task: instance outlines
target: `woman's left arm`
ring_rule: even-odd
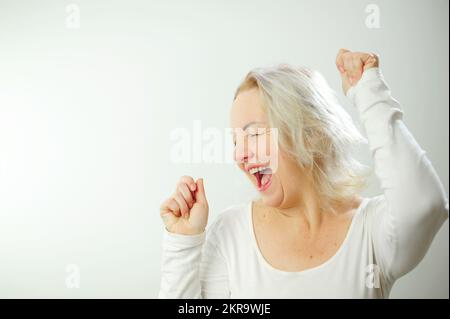
[[[338,56],[337,65],[343,78],[343,86],[346,94],[357,108],[369,142],[369,146],[374,162],[375,172],[379,180],[383,193],[379,198],[376,215],[371,226],[375,252],[382,271],[389,279],[395,279],[410,271],[422,260],[438,230],[448,217],[449,208],[448,199],[443,186],[424,150],[418,144],[403,122],[403,112],[399,103],[393,98],[378,66],[378,56],[371,54],[350,52],[343,49]]]

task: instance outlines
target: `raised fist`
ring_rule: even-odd
[[[372,53],[358,52],[352,52],[348,50],[344,49],[340,49],[336,58],[336,65],[341,75],[342,79],[342,87],[345,94],[346,94],[350,87],[356,85],[360,79],[364,71],[368,69],[378,67],[379,65],[379,58],[376,54]]]
[[[163,202],[160,208],[160,215],[164,223],[166,228],[169,232],[186,235],[193,235],[202,233],[205,229],[207,224],[209,209],[204,188],[203,179],[201,178],[196,181],[190,176],[183,176],[179,181],[173,195]]]

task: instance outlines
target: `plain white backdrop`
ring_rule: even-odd
[[[341,91],[340,78],[333,62],[340,47],[380,54],[382,69],[395,97],[403,106],[405,123],[428,155],[448,192],[449,158],[449,83],[448,0],[388,0],[216,1],[81,1],[0,1],[0,297],[120,298],[155,298],[159,289],[162,225],[159,215],[159,205],[172,192],[179,177],[185,174],[204,178],[210,206],[210,221],[226,207],[251,199],[255,192],[233,164],[190,163],[178,164],[171,161],[171,132],[178,128],[192,129],[194,121],[200,120],[203,128],[226,129],[234,89],[250,68],[284,62],[316,68],[338,93],[340,101],[359,124],[358,116]],[[446,221],[425,258],[416,269],[398,281],[390,295],[395,298],[449,298],[449,229]],[[379,11],[379,28],[370,28],[366,20],[373,12],[374,4]],[[381,193],[374,175],[364,196],[373,196]],[[355,155],[365,163],[371,165],[370,152],[364,147]]]

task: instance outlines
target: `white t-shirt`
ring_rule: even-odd
[[[346,93],[358,110],[367,135],[376,173],[383,193],[371,198],[365,197],[355,214],[343,243],[332,257],[318,266],[298,272],[289,272],[276,269],[266,261],[259,250],[253,230],[251,202],[231,207],[223,211],[202,234],[190,236],[171,233],[164,229],[161,284],[159,298],[387,298],[396,279],[413,269],[423,258],[437,232],[448,217],[448,199],[444,189],[424,150],[419,146],[402,121],[403,113],[398,102],[392,96],[379,68],[366,70],[356,86]]]

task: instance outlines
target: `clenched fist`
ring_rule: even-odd
[[[202,233],[205,229],[207,224],[209,208],[204,189],[203,179],[201,178],[196,181],[190,176],[183,176],[179,181],[173,195],[163,202],[160,208],[160,215],[168,231],[173,233],[185,235],[194,235]]]
[[[350,87],[356,85],[360,79],[364,71],[368,69],[378,67],[379,65],[379,58],[375,53],[354,52],[344,49],[340,49],[337,56],[336,61],[336,65],[341,75],[342,79],[342,85],[344,93],[346,94]]]

